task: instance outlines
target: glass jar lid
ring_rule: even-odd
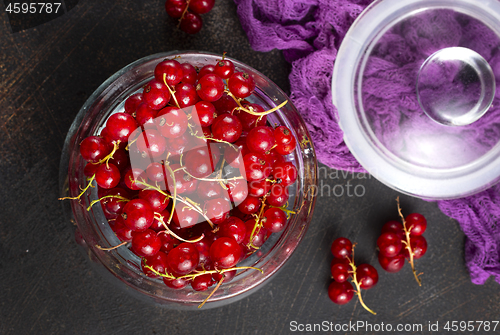
[[[469,195],[485,189],[500,180],[500,93],[497,89],[500,78],[500,2],[492,0],[382,0],[373,3],[356,20],[347,34],[339,50],[334,69],[332,87],[333,102],[337,107],[345,141],[353,154],[372,175],[388,185],[406,194],[432,199],[449,199]]]

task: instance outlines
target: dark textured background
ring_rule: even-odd
[[[398,274],[384,273],[378,264],[375,247],[380,228],[386,220],[397,218],[395,197],[399,194],[374,180],[330,175],[333,171],[322,166],[319,185],[361,185],[366,192],[362,197],[324,195],[319,197],[310,227],[302,243],[281,272],[267,285],[249,297],[222,308],[189,312],[174,311],[146,304],[124,294],[93,270],[75,242],[71,225],[64,220],[58,192],[58,166],[65,135],[80,106],[101,83],[116,71],[138,58],[161,51],[191,49],[227,54],[258,69],[287,91],[289,66],[278,51],[261,53],[252,51],[238,20],[234,3],[229,0],[218,0],[214,9],[203,17],[205,25],[199,34],[190,37],[175,28],[175,23],[165,15],[162,1],[80,0],[74,8],[58,18],[36,27],[13,34],[4,8],[0,2],[0,177],[0,334],[286,334],[290,332],[290,322],[315,323],[326,321],[337,323],[365,321],[375,324],[405,324],[439,322],[441,327],[448,321],[500,320],[500,286],[490,279],[483,287],[471,284],[463,259],[463,235],[456,222],[441,214],[435,204],[404,196],[401,201],[405,212],[419,211],[428,217],[429,226],[425,236],[430,244],[427,254],[417,262],[417,269],[423,272],[423,287],[417,287],[408,265]],[[373,264],[380,272],[379,285],[364,293],[365,303],[378,313],[374,316],[365,311],[355,299],[346,306],[333,305],[327,296],[331,242],[338,236],[345,236],[357,242],[356,260]],[[357,334],[350,330],[341,334]],[[373,333],[359,330],[358,334]]]

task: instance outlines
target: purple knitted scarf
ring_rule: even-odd
[[[331,87],[331,76],[338,49],[350,26],[356,18],[373,0],[234,0],[238,7],[237,11],[242,25],[248,36],[251,46],[258,51],[269,51],[276,48],[282,50],[287,61],[293,65],[290,75],[291,98],[304,119],[314,141],[319,161],[335,169],[364,172],[343,141],[343,134],[338,124],[337,108],[332,104]],[[496,224],[500,216],[500,184],[473,196],[454,200],[438,201],[439,208],[448,216],[458,221],[466,236],[465,249],[465,262],[470,272],[472,283],[483,284],[491,275],[500,283],[500,227]],[[419,25],[413,25],[412,37],[420,40],[412,41],[417,45],[429,45],[426,22]],[[401,64],[401,58],[392,60],[389,54],[384,65],[392,69],[405,70],[405,64]],[[455,39],[457,22],[451,17],[447,26],[440,27],[444,31],[454,32],[446,35]],[[402,37],[395,35],[394,39],[403,41]],[[475,32],[470,26],[466,31]],[[396,91],[405,87],[395,87]]]

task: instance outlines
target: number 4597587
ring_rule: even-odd
[[[17,14],[21,13],[25,14],[29,13],[33,14],[37,13],[39,14],[44,13],[49,14],[54,13],[58,13],[59,9],[60,9],[61,3],[49,3],[40,2],[36,3],[9,3],[6,8],[6,12],[11,13]]]

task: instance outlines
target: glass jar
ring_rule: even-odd
[[[235,301],[247,296],[268,282],[290,257],[304,236],[311,221],[317,192],[317,162],[310,136],[302,119],[286,94],[270,80],[254,69],[231,58],[237,70],[249,73],[255,80],[256,88],[251,101],[261,104],[266,110],[274,107],[287,100],[287,104],[276,112],[268,115],[268,122],[273,125],[284,125],[291,129],[297,141],[296,150],[286,158],[296,166],[298,173],[297,181],[290,188],[289,209],[298,213],[289,218],[286,227],[282,232],[273,234],[259,250],[237,265],[260,268],[264,273],[252,269],[240,270],[232,281],[222,284],[202,308],[218,307]],[[96,246],[107,247],[121,243],[109,225],[100,206],[92,206],[87,210],[92,200],[98,199],[96,188],[92,188],[78,200],[64,200],[63,204],[68,220],[77,226],[77,237],[98,270],[115,284],[138,298],[176,309],[196,309],[207,297],[214,288],[201,292],[194,291],[189,285],[179,290],[168,288],[161,279],[148,278],[141,270],[139,257],[124,246],[111,251],[104,251]],[[62,197],[78,195],[86,181],[83,170],[86,163],[79,153],[79,145],[84,138],[97,134],[112,113],[123,111],[125,99],[142,88],[152,78],[155,66],[165,58],[175,58],[182,62],[187,62],[200,68],[207,64],[215,64],[221,56],[200,52],[190,51],[182,52],[174,51],[148,56],[136,61],[120,70],[103,83],[90,97],[82,107],[68,132],[63,151],[60,168],[60,184]]]

